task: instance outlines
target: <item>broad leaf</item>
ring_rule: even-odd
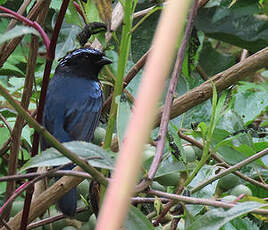
[[[141,211],[135,207],[131,205],[130,209],[128,213],[127,219],[125,220],[124,229],[127,230],[135,230],[139,229],[146,230],[154,230],[154,228],[152,224],[151,223]]]
[[[80,141],[74,141],[65,143],[62,144],[72,152],[85,159],[88,159],[88,162],[91,166],[96,167],[108,169],[113,169],[114,160],[111,156],[111,154],[106,151],[98,146],[91,143],[84,142]],[[53,148],[49,148],[31,159],[22,167],[21,171],[25,170],[29,168],[45,166],[56,166],[68,163],[71,161],[62,155],[57,150]]]
[[[237,217],[247,213],[254,210],[255,209],[263,207],[266,204],[263,204],[255,202],[244,202],[238,204],[234,207],[228,210],[224,210],[223,208],[218,208],[212,209],[202,216],[194,221],[187,229],[188,230],[217,230],[222,226],[233,219]]]
[[[16,37],[31,33],[32,34],[34,34],[38,36],[39,34],[36,30],[30,27],[26,26],[15,26],[14,28],[1,35],[0,36],[0,44],[4,43],[5,42]]]

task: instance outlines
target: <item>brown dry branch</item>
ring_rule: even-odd
[[[222,72],[217,74],[199,86],[189,91],[183,95],[175,99],[171,111],[170,118],[172,119],[180,115],[188,110],[212,97],[212,88],[211,81],[213,81],[217,89],[218,93],[226,89],[239,81],[244,79],[248,77],[254,73],[267,65],[268,61],[268,47],[267,47],[247,58],[243,61],[238,63],[230,68]],[[158,127],[159,126],[164,107],[162,105],[156,119],[155,118],[154,127]]]

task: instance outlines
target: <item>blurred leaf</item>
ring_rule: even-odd
[[[235,150],[231,147],[226,146],[222,146],[217,149],[217,153],[219,153],[224,159],[228,164],[233,164],[231,165],[238,163],[246,158],[239,152],[240,151]]]
[[[1,113],[6,119],[10,117],[16,117],[17,116],[17,112],[14,110],[7,108],[1,108],[0,111]]]
[[[51,8],[57,11],[59,11],[60,8],[62,3],[62,0],[51,0],[50,7]]]
[[[0,44],[1,44],[7,41],[16,37],[31,33],[32,34],[39,36],[39,33],[34,29],[30,27],[26,26],[19,26],[17,25],[12,29],[1,35],[0,36]]]
[[[60,33],[60,34],[62,37],[62,39],[57,43],[55,55],[56,55],[55,59],[57,59],[61,58],[66,55],[66,53],[76,48],[76,42],[75,44],[76,39],[76,35],[81,31],[81,28],[76,25],[66,24],[68,23],[63,23]],[[55,62],[54,63],[55,65]]]
[[[5,4],[7,0],[0,0],[0,5],[1,5]]]
[[[95,22],[101,22],[101,18],[100,20],[98,9],[94,1],[92,0],[88,0],[86,4],[85,10],[88,21],[88,23]]]
[[[198,128],[200,128],[202,135],[203,139],[207,134],[208,130],[208,126],[205,124],[207,123],[201,122],[198,124]]]
[[[200,169],[198,173],[189,185],[188,184],[189,188],[192,188],[197,186],[202,182],[216,175],[216,171],[220,168],[216,166],[205,165]],[[210,184],[206,186],[200,190],[193,194],[193,197],[202,198],[210,198],[214,195],[218,181],[215,181]]]
[[[7,182],[1,182],[0,185],[0,194],[5,194],[6,192],[6,188]],[[3,203],[1,202],[0,205],[3,206]],[[3,199],[1,199],[2,202]]]
[[[119,99],[117,103],[118,104],[117,121],[117,131],[119,142],[119,147],[122,144],[125,133],[125,131],[127,127],[131,113],[131,105],[127,99],[124,95],[121,95],[120,100],[119,97],[116,99]]]
[[[0,70],[0,75],[6,76],[10,76],[25,77],[25,74],[16,66],[12,64],[8,61],[6,61],[3,66]]]
[[[79,15],[73,3],[73,1],[70,1],[69,5],[68,3],[68,8],[66,12],[65,19],[66,19],[66,23],[67,23],[79,26],[81,27],[82,25],[82,23]]]
[[[268,148],[268,142],[256,142],[258,143],[254,143],[254,149],[258,152],[264,150],[266,148]]]
[[[3,123],[1,122],[0,121],[1,126],[0,127],[0,146],[2,146],[7,140],[10,136],[10,132],[9,131],[6,127],[2,127]]]
[[[241,155],[242,155],[246,158],[247,158],[255,154],[257,152],[254,149],[249,146],[245,144],[243,144],[239,146],[233,146],[233,148],[241,153]],[[260,165],[260,166],[264,166],[264,165],[260,159],[258,159],[253,162],[256,163]]]
[[[263,112],[267,109],[268,103],[268,96],[267,92],[249,92],[251,91],[241,92],[239,91],[235,96],[234,111],[241,117],[245,124],[246,125],[250,124],[251,122]]]
[[[154,207],[156,211],[157,215],[160,215],[161,207],[162,209],[162,204],[161,200],[157,197],[155,197],[154,206]]]
[[[32,142],[32,137],[34,130],[35,129],[28,127],[30,126],[25,126],[22,130],[22,135],[21,133],[22,138],[24,138],[28,143],[29,144],[33,143]]]
[[[215,176],[216,172],[218,169],[218,167],[206,165],[200,169],[198,173],[192,181],[188,186],[188,188],[193,188],[199,185],[200,183],[201,182],[206,180],[211,177]],[[214,181],[214,182],[206,186],[192,195],[192,197],[201,198],[210,198],[214,195],[218,181]],[[203,205],[193,205],[190,204],[186,205],[188,211],[192,216],[196,216],[204,207]]]
[[[11,91],[11,93],[13,93],[18,90],[23,88],[24,86],[24,78],[21,78],[11,77],[8,82],[9,82],[10,85],[12,85],[12,87],[9,87]]]
[[[151,45],[151,43],[158,21],[161,11],[157,10],[144,21],[143,21],[141,25],[137,27],[138,28],[134,30],[133,35],[131,41],[131,51],[132,57],[134,62],[136,62],[147,52]],[[136,11],[139,11],[147,8],[153,6],[152,2],[146,1],[139,1],[139,2],[136,7]],[[133,24],[134,25],[141,20],[141,16],[140,18],[134,19]]]
[[[262,8],[262,12],[267,15],[268,15],[268,1],[266,0],[262,0],[262,6],[261,4]]]
[[[176,160],[174,157],[170,156],[169,157],[164,159],[160,164],[156,173],[155,178],[165,175],[175,172],[179,172],[187,170],[186,169],[185,164],[184,166],[183,162]]]
[[[224,113],[217,126],[218,129],[224,130],[229,132],[229,135],[233,135],[238,133],[242,130],[245,130],[245,126],[240,116],[238,116],[236,112],[232,110],[229,110],[225,113]],[[253,146],[252,136],[247,133],[243,132],[242,135],[236,135],[236,139],[234,139],[233,143],[238,146],[242,144],[245,144],[249,146]],[[223,140],[214,135],[213,138],[214,138],[213,142],[214,144],[220,142],[218,141],[222,141]]]
[[[234,219],[228,223],[227,223],[220,229],[223,230],[237,230],[241,229],[246,230],[259,230],[259,228],[256,223],[247,218],[243,218],[239,217]]]
[[[234,207],[228,210],[225,210],[221,208],[213,208],[209,211],[200,217],[195,220],[187,229],[188,230],[216,230],[231,220],[242,215],[254,210],[255,209],[265,206],[265,204],[263,204],[255,202],[244,202],[238,204]]]
[[[92,165],[90,166],[108,169],[113,169],[114,161],[115,160],[111,158],[111,154],[106,151],[98,146],[91,143],[80,141],[73,141],[71,142],[63,143],[64,146],[74,153],[83,158],[93,158],[88,160],[88,163]],[[30,159],[21,169],[21,172],[29,168],[45,166],[56,166],[68,163],[71,161],[62,155],[57,150],[53,148],[49,148],[38,155]]]
[[[266,18],[257,16],[259,15],[256,14],[261,12],[257,1],[247,0],[239,1],[231,7],[230,7],[224,3],[228,1],[221,1],[221,5],[216,7],[206,8],[202,8],[198,11],[198,15],[195,24],[198,29],[202,31],[208,36],[231,44],[248,50],[252,52],[255,52],[267,46],[268,44],[268,22]]]
[[[127,230],[138,230],[136,229],[145,230],[153,230],[155,229],[152,224],[141,211],[132,205],[131,206],[124,224],[124,229]]]
[[[244,81],[240,81],[239,83],[240,83],[239,87],[238,87],[240,92],[250,90],[254,90],[268,92],[268,80],[267,82],[263,82],[262,84],[252,82]]]
[[[205,72],[208,76],[213,76],[213,75],[225,70],[229,68],[235,64],[235,57],[229,54],[226,54],[218,52],[217,50],[213,48],[210,42],[204,42],[202,51],[201,51],[199,59],[201,67],[202,67]]]
[[[112,1],[110,0],[94,0],[98,10],[99,14],[99,15],[102,20],[107,26],[109,29],[111,25],[112,9]]]
[[[189,79],[191,76],[194,78],[192,75],[196,67],[199,63],[199,58],[203,45],[204,39],[205,37],[203,32],[199,31],[197,31],[195,27],[194,27],[191,34],[190,40],[188,44],[184,59],[182,68],[182,72],[183,76],[185,76],[191,84],[191,81],[189,81],[194,79]]]

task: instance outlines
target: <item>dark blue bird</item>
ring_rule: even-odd
[[[61,142],[67,142],[75,140],[78,140],[90,142],[93,137],[94,132],[99,120],[102,106],[103,99],[101,87],[98,79],[98,75],[101,69],[104,65],[112,63],[112,61],[103,55],[103,53],[97,50],[89,48],[83,48],[73,51],[60,60],[60,62],[55,71],[55,75],[50,82],[48,87],[43,117],[42,124],[55,138]],[[76,187],[67,193],[58,201],[57,206],[63,214],[70,216],[74,216],[77,205],[77,196]],[[42,137],[41,142],[41,150],[44,150],[50,146]],[[75,166],[70,166],[64,169],[71,169]]]

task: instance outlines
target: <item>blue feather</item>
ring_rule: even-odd
[[[100,51],[88,48],[81,48],[66,55],[60,62],[56,69],[55,74],[50,82],[48,87],[44,111],[43,115],[42,124],[55,138],[61,142],[66,142],[76,140],[91,142],[95,129],[99,121],[103,99],[101,87],[98,78],[98,74],[103,66],[112,62],[102,54]],[[64,214],[71,217],[74,216],[76,210],[77,196],[76,187],[64,195],[58,202],[57,206],[62,212]],[[51,145],[42,138],[41,139],[41,150],[44,150]],[[66,170],[72,169],[75,165],[64,168]]]

